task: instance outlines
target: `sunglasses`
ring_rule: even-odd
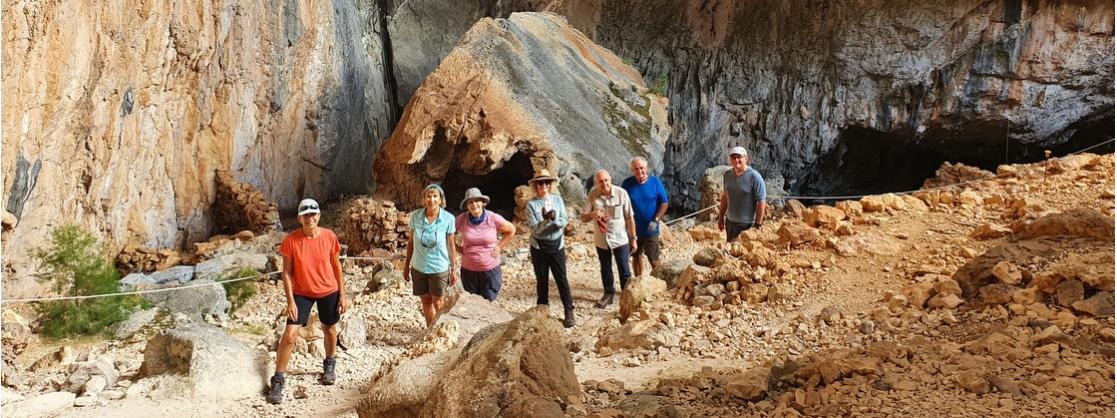
[[[298,212],[302,212],[306,210],[319,210],[319,205],[309,204],[308,205],[300,206],[298,210]]]
[[[420,244],[425,248],[429,249],[433,248],[438,244],[436,232],[435,228],[424,228],[420,231],[419,238]]]

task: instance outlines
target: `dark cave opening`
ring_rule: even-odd
[[[511,221],[516,205],[514,192],[517,186],[526,185],[533,174],[533,168],[530,157],[522,152],[517,152],[500,167],[484,175],[474,175],[466,173],[455,167],[448,172],[442,185],[446,193],[447,207],[451,212],[458,213],[462,212],[459,206],[466,190],[471,187],[478,187],[482,193],[491,199],[486,209],[495,211]]]
[[[854,127],[846,128],[839,136],[836,146],[799,174],[789,176],[788,192],[794,195],[807,196],[842,196],[887,193],[918,189],[924,181],[935,176],[935,171],[945,162],[961,163],[995,172],[997,165],[1035,162],[1044,160],[1044,150],[1051,150],[1051,159],[1063,156],[1114,139],[1113,115],[1073,124],[1068,128],[1069,138],[1057,146],[1048,146],[1033,144],[1007,143],[990,138],[992,129],[982,129],[985,138],[974,139],[980,135],[944,135],[928,132],[918,136],[913,133],[888,133],[866,128]],[[1110,142],[1089,151],[1098,154],[1114,153],[1114,143]]]

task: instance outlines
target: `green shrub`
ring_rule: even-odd
[[[226,292],[227,298],[231,305],[230,313],[236,310],[257,294],[256,282],[250,279],[232,282],[223,283]],[[260,273],[251,268],[242,268],[233,275],[222,280],[251,277],[257,277]]]
[[[44,273],[41,278],[52,282],[55,290],[67,296],[84,296],[116,292],[120,276],[107,256],[106,248],[89,232],[76,225],[67,225],[53,229],[48,247],[35,250],[32,255],[41,263]],[[104,331],[113,324],[123,320],[144,304],[138,296],[113,296],[107,297],[68,301],[42,302],[37,308],[43,316],[41,331],[48,337],[62,338],[78,335],[94,335]]]

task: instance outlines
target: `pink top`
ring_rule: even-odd
[[[500,265],[500,259],[491,255],[498,243],[498,227],[507,221],[498,214],[485,209],[484,213],[485,219],[479,225],[473,225],[469,220],[469,212],[463,212],[456,217],[456,229],[462,236],[463,247],[462,268],[477,272],[488,271]]]

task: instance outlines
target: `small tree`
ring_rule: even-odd
[[[51,281],[55,289],[64,295],[75,296],[84,296],[111,293],[116,291],[120,277],[107,256],[106,248],[90,233],[77,225],[66,225],[53,229],[48,247],[35,250],[33,255],[41,264],[44,271],[43,280]],[[47,336],[59,338],[75,335],[91,335],[100,333],[116,322],[124,320],[141,305],[141,299],[135,296],[111,296],[107,297],[67,301],[53,301],[40,304],[37,309],[43,315],[42,332]]]

